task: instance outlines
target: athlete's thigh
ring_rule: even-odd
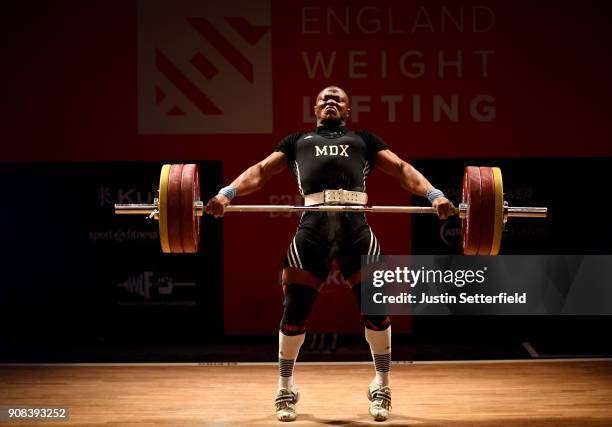
[[[305,271],[315,276],[323,282],[328,276],[331,264],[331,255],[332,246],[328,241],[316,233],[304,228],[299,228],[289,245],[284,262],[285,269],[297,269]]]
[[[340,242],[338,256],[338,264],[343,276],[352,284],[354,284],[360,281],[360,276],[362,257],[364,257],[366,263],[376,262],[383,253],[379,242],[372,230],[370,226],[366,223],[355,231],[346,237]]]

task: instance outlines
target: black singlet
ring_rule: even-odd
[[[329,189],[342,189],[354,191],[366,191],[365,180],[374,168],[376,154],[387,147],[379,137],[371,133],[362,131],[354,132],[344,127],[320,126],[311,132],[290,134],[280,142],[275,150],[285,153],[289,167],[296,178],[301,195],[306,195]],[[361,267],[361,256],[377,257],[382,254],[381,247],[368,224],[364,213],[344,212],[312,212],[303,213],[297,231],[289,247],[284,262],[284,267],[297,268],[308,271],[324,282],[328,274],[333,258],[337,259],[340,270],[345,278],[351,277]]]
[[[379,137],[372,133],[364,131],[353,131],[341,126],[319,126],[314,131],[307,133],[295,133],[287,136],[278,145],[275,151],[283,152],[287,158],[288,166],[296,178],[300,193],[305,195],[322,191],[328,189],[342,189],[362,192],[366,190],[366,178],[374,168],[376,153],[387,148],[386,144]]]

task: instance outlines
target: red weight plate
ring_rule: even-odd
[[[168,192],[167,196],[168,204],[167,210],[168,226],[168,232],[170,247],[170,252],[175,253],[182,253],[183,249],[181,235],[181,229],[180,225],[181,221],[181,185],[183,165],[181,164],[174,164],[171,166],[168,184]]]
[[[464,175],[462,193],[462,203],[468,204],[467,217],[462,219],[462,225],[461,229],[463,253],[466,255],[477,255],[480,242],[481,208],[481,185],[480,172],[479,167],[469,166],[464,169]]]
[[[187,164],[183,166],[181,185],[181,220],[180,222],[183,251],[186,253],[197,253],[200,236],[200,223],[201,218],[195,214],[194,206],[194,202],[200,199],[199,178],[198,166],[194,164]]]
[[[495,187],[492,168],[490,167],[480,167],[481,187],[481,207],[482,211],[481,220],[481,233],[480,242],[477,255],[489,255],[491,251],[494,233],[495,209]]]

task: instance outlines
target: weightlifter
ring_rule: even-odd
[[[284,138],[271,155],[246,170],[207,203],[205,211],[220,218],[234,197],[250,194],[262,188],[269,179],[288,167],[295,177],[305,205],[336,204],[367,204],[366,179],[375,167],[396,178],[400,186],[416,195],[428,198],[443,220],[454,213],[454,205],[418,171],[391,151],[380,137],[370,132],[349,130],[345,125],[350,113],[348,95],[339,87],[329,85],[318,94],[314,108],[317,126],[313,131],[293,133]],[[293,368],[305,336],[306,323],[320,287],[327,278],[332,260],[336,258],[341,272],[351,286],[357,302],[361,304],[360,263],[361,255],[377,257],[382,254],[381,247],[367,221],[364,213],[346,212],[307,212],[302,215],[297,232],[289,245],[283,268],[284,309],[279,330],[279,371],[278,392],[275,402],[277,418],[281,421],[295,421],[299,393],[294,383]],[[391,406],[390,372],[391,350],[391,329],[389,316],[365,315],[363,319],[365,327],[365,337],[370,347],[375,367],[375,378],[368,387],[367,396],[371,402],[369,411],[374,420],[387,420]]]

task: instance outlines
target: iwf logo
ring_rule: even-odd
[[[140,0],[138,12],[138,64],[139,134],[272,133],[272,82],[270,14],[270,0],[256,1],[243,0],[223,2],[210,2],[199,0],[184,0],[172,2],[157,0]]]
[[[147,301],[154,299],[159,299],[163,296],[172,296],[173,292],[176,288],[195,288],[196,282],[176,282],[173,277],[158,277],[151,271],[144,271],[143,273],[126,279],[117,284],[117,288],[122,288],[130,294],[139,296],[143,299]],[[192,301],[182,301],[185,302],[194,302]]]

